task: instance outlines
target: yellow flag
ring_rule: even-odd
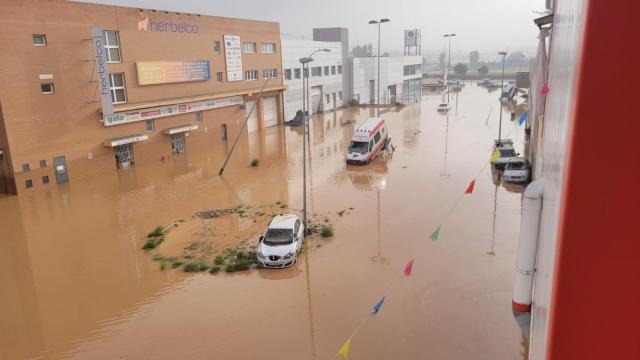
[[[495,150],[492,155],[490,159],[491,162],[494,162],[501,157],[501,155],[500,151],[496,150]]]
[[[349,338],[341,348],[338,354],[342,356],[344,359],[348,359],[351,343],[351,338]]]

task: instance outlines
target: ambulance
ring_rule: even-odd
[[[371,161],[383,150],[391,145],[391,139],[384,119],[378,118],[370,118],[357,129],[355,131],[348,149],[346,164],[367,164]]]

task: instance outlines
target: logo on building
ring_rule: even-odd
[[[172,18],[167,21],[155,21],[150,18],[147,14],[141,11],[139,14],[139,17],[137,25],[139,31],[148,32],[146,31],[159,32],[188,33],[198,33],[198,28],[197,24],[195,24],[184,22],[173,22]]]

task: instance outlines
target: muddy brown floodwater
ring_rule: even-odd
[[[299,129],[275,127],[243,137],[223,177],[216,175],[227,147],[201,144],[175,159],[112,173],[91,181],[77,181],[66,187],[0,199],[0,359],[119,359],[331,359],[410,259],[415,258],[413,275],[397,283],[375,320],[368,321],[353,339],[350,359],[523,359],[523,340],[511,313],[511,297],[522,194],[495,184],[487,164],[498,121],[498,94],[468,83],[460,93],[452,94],[452,110],[448,116],[435,113],[440,94],[425,95],[421,103],[383,114],[397,150],[392,155],[363,167],[345,166],[345,152],[354,128],[372,114],[371,109],[346,109],[315,116],[311,125],[308,209],[318,219],[326,218],[334,225],[335,235],[327,240],[315,240],[294,267],[284,270],[254,270],[232,274],[186,273],[179,269],[161,269],[153,254],[179,255],[191,240],[210,243],[210,255],[258,236],[273,213],[302,209],[302,135]],[[192,217],[196,211],[237,207],[241,205],[264,210],[265,215],[241,217],[235,214],[207,221]],[[169,233],[164,243],[149,253],[141,250],[148,232],[158,225],[167,225],[185,220]],[[502,134],[509,133],[514,127],[505,108]],[[475,190],[472,196],[459,196],[477,175]],[[522,128],[510,133],[522,153]],[[429,241],[429,234],[442,221],[439,240]],[[252,158],[261,159],[258,167],[249,167]]]

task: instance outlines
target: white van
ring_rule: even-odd
[[[390,145],[391,139],[385,121],[380,118],[370,118],[355,131],[348,149],[346,164],[367,164],[374,159],[379,153]]]

